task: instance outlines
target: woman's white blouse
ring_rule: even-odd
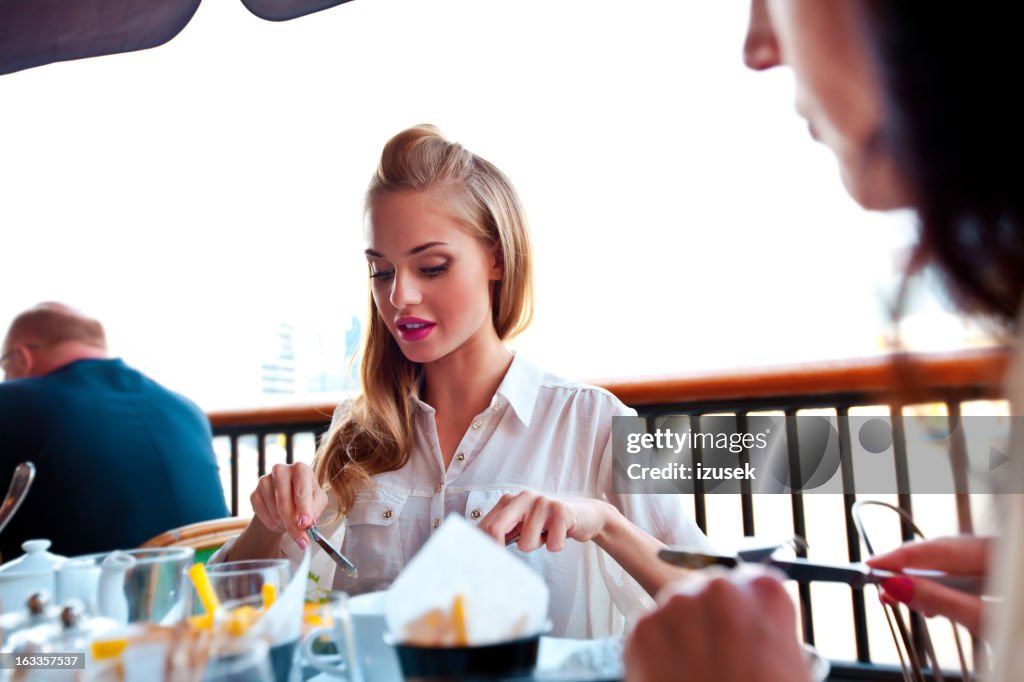
[[[444,467],[434,420],[435,409],[419,401],[413,451],[409,463],[400,470],[375,476],[376,489],[360,494],[346,519],[320,528],[358,568],[359,579],[349,579],[318,551],[311,570],[320,576],[321,586],[333,580],[333,587],[354,594],[387,588],[448,515],[457,514],[474,523],[485,517],[503,494],[531,490],[561,496],[583,496],[608,500],[632,522],[666,544],[685,544],[708,549],[707,539],[684,512],[680,496],[615,494],[612,490],[612,418],[637,414],[604,389],[568,381],[546,373],[517,354],[489,407],[472,421],[447,471]],[[622,633],[627,622],[654,605],[645,591],[596,544],[569,542],[562,551],[552,553],[543,548],[530,553],[515,551],[544,578],[550,590],[551,635],[567,637],[599,637]],[[299,557],[294,541],[286,538],[281,547],[285,555]],[[330,507],[322,516],[325,521],[334,515]],[[335,413],[336,420],[345,408],[343,403]]]

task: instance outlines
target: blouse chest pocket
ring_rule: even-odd
[[[505,494],[514,495],[525,489],[506,488],[504,489],[492,489],[471,491],[468,496],[465,516],[471,523],[478,524],[489,513]],[[544,575],[544,556],[548,553],[542,548],[530,553],[521,552],[515,545],[511,545],[508,549],[519,557],[539,574]]]
[[[342,552],[352,560],[358,570],[358,578],[350,578],[340,571],[336,572],[335,587],[354,594],[387,589],[404,566],[404,559],[401,541],[400,518],[408,496],[378,489],[363,495],[359,495],[347,517],[347,527],[344,538]]]
[[[470,491],[468,496],[465,515],[467,520],[477,525],[494,507],[499,502],[503,495],[509,494],[513,495],[522,491],[519,489],[512,489],[491,489]]]

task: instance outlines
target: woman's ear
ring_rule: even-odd
[[[492,262],[490,276],[490,281],[499,281],[503,280],[505,275],[504,262],[504,254],[502,249],[500,243],[496,243],[491,250]]]

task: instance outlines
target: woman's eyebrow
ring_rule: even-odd
[[[446,242],[433,241],[415,247],[408,251],[407,255],[412,256],[434,247],[439,246],[448,246]],[[380,258],[385,258],[384,255],[372,249],[366,249],[364,253],[369,256]]]

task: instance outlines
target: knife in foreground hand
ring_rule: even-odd
[[[984,594],[985,576],[957,575],[932,570],[908,568],[899,573],[870,567],[862,563],[834,565],[814,562],[804,558],[782,559],[768,558],[760,562],[750,562],[754,565],[770,566],[784,573],[788,578],[805,582],[811,581],[844,583],[856,588],[861,588],[868,584],[877,584],[888,578],[903,576],[928,579],[953,589],[977,596]],[[698,569],[718,565],[731,568],[744,563],[736,557],[693,552],[683,549],[664,549],[659,552],[659,558],[668,563],[690,569]]]
[[[345,573],[349,577],[354,579],[358,577],[358,572],[354,564],[344,555],[338,550],[332,546],[314,525],[307,528],[307,532],[310,538],[320,546],[327,554]]]

